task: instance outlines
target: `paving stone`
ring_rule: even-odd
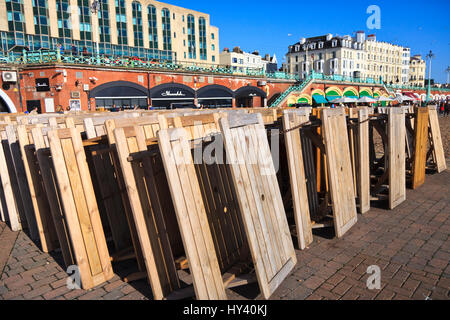
[[[407,190],[407,201],[392,211],[375,208],[363,216],[358,216],[358,223],[341,239],[334,238],[329,239],[314,234],[314,243],[308,249],[296,252],[298,264],[270,299],[347,300],[395,299],[436,300],[449,300],[450,276],[450,219],[448,212],[450,200],[439,191],[449,186],[450,171],[441,174],[428,176],[424,187],[417,190]],[[0,262],[0,299],[43,299],[54,300],[65,299],[144,300],[152,298],[151,288],[146,281],[138,281],[131,284],[124,283],[119,275],[135,272],[136,266],[128,262],[123,265],[117,263],[113,266],[116,274],[113,279],[89,291],[67,289],[66,284],[67,274],[51,255],[42,253],[23,231],[15,234],[2,269]],[[368,278],[367,267],[375,264],[381,268],[381,290],[368,290],[366,283]],[[230,299],[247,299],[238,292],[228,290]],[[263,298],[255,285],[250,296],[259,299]],[[2,238],[7,228],[0,223],[0,249],[3,245]],[[55,259],[62,261],[60,254]]]

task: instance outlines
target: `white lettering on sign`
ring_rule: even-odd
[[[183,97],[187,95],[185,94],[184,93],[180,91],[174,92],[168,91],[166,91],[162,93],[161,96],[166,97],[174,97],[181,96]]]

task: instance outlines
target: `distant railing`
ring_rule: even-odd
[[[335,74],[333,75],[327,75],[313,71],[310,74],[313,79],[316,80],[324,80],[340,82],[362,83],[373,84],[378,84],[382,85],[384,84],[382,80],[378,80],[368,77],[353,77]]]
[[[427,91],[428,88],[426,87],[408,86],[402,85],[386,84],[387,87],[392,89],[411,90],[416,90]],[[450,92],[450,88],[445,88],[431,87],[431,90],[434,91],[446,92]]]

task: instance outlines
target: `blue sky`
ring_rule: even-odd
[[[430,49],[434,52],[436,57],[432,62],[432,76],[436,81],[445,83],[447,78],[445,70],[450,64],[450,0],[370,1],[293,1],[281,0],[269,1],[265,0],[257,1],[230,0],[226,1],[202,0],[166,0],[164,2],[211,14],[211,24],[220,28],[220,48],[239,46],[246,51],[259,50],[260,54],[268,53],[277,55],[279,64],[283,63],[283,57],[287,51],[288,46],[298,41],[302,37],[317,36],[329,33],[343,35],[351,34],[359,30],[363,30],[367,33],[375,33],[378,40],[411,47],[412,53],[425,55]],[[367,30],[366,22],[369,16],[366,11],[370,5],[378,5],[381,10],[381,30]]]

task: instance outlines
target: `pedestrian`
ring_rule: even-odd
[[[445,116],[449,116],[450,112],[450,104],[448,101],[445,106]]]

